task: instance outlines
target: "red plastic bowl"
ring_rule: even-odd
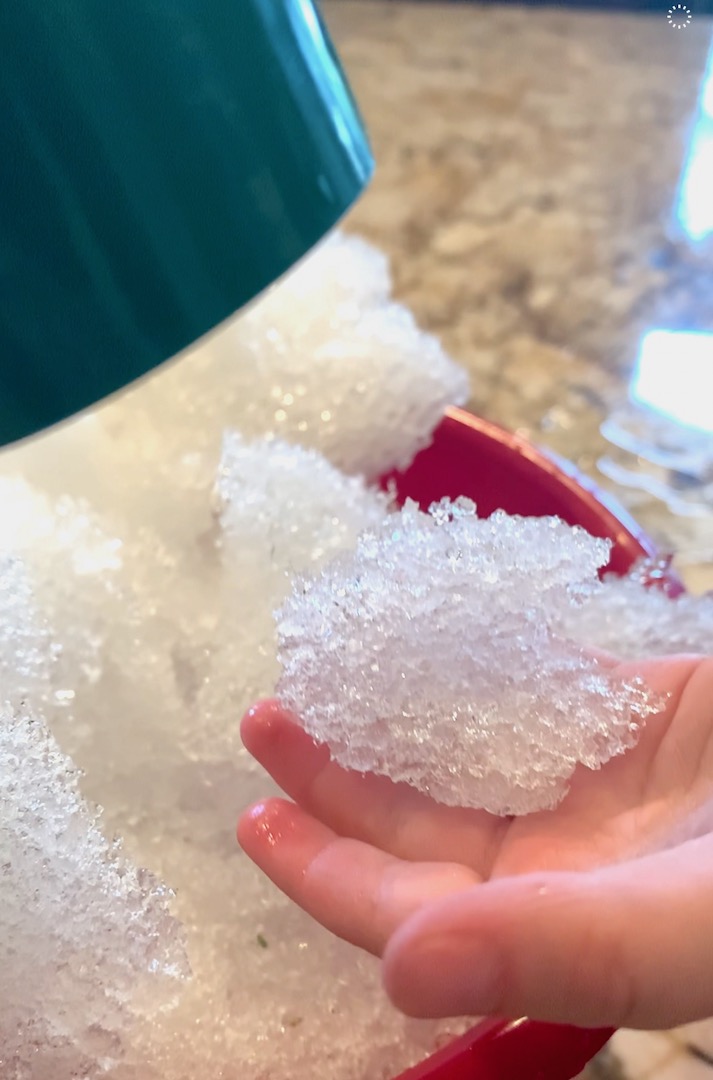
[[[496,509],[527,516],[555,515],[613,543],[609,570],[624,575],[639,558],[656,556],[656,546],[634,521],[571,464],[547,455],[522,438],[460,409],[450,408],[435,434],[432,444],[418,455],[407,471],[383,477],[382,486],[394,481],[399,502],[412,497],[423,509],[443,497],[467,496],[475,502],[480,516],[487,517]],[[611,1037],[612,1030],[586,1030],[519,1019],[515,1021],[486,1020],[428,1060],[403,1074],[398,1080],[572,1080]],[[677,592],[681,587],[672,574],[668,591]]]
[[[618,574],[625,574],[638,559],[657,555],[657,547],[629,515],[570,463],[541,451],[523,438],[461,409],[452,406],[435,432],[432,444],[418,455],[406,472],[390,474],[382,479],[383,486],[394,480],[399,502],[411,497],[425,509],[433,502],[445,497],[467,496],[477,504],[479,516],[488,517],[495,509],[526,516],[554,515],[573,525],[580,525],[593,535],[610,539],[614,544],[608,569]]]

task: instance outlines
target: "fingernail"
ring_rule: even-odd
[[[260,699],[252,704],[244,714],[244,718],[252,718],[259,714],[267,712],[269,713],[270,707],[276,704],[272,699]]]
[[[249,809],[248,816],[252,822],[255,834],[262,842],[274,847],[282,840],[286,830],[280,805],[271,801],[258,803]]]

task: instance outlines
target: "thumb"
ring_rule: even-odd
[[[385,986],[394,1003],[409,1015],[423,1017],[478,1015],[519,1016],[586,1027],[612,1026],[668,1028],[713,1014],[713,842],[705,836],[670,851],[601,870],[584,873],[557,872],[498,879],[428,905],[406,921],[390,939],[383,957]]]

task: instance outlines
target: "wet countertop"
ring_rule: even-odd
[[[376,153],[377,175],[347,223],[380,245],[392,258],[397,293],[472,375],[472,409],[568,457],[616,495],[664,547],[678,549],[683,571],[695,588],[713,588],[713,435],[696,427],[692,459],[688,429],[666,418],[661,432],[650,409],[644,410],[644,451],[641,447],[642,413],[626,401],[636,360],[652,331],[667,330],[672,372],[678,369],[679,338],[713,333],[713,244],[690,235],[705,228],[705,213],[693,198],[705,185],[700,166],[691,184],[692,145],[708,124],[700,104],[713,21],[697,16],[682,30],[669,25],[665,14],[639,15],[387,0],[325,0],[323,10],[364,114]],[[680,191],[689,192],[686,212],[678,212]],[[660,443],[677,451],[661,464]],[[634,430],[640,443],[624,446]],[[712,156],[707,190],[713,192]],[[681,469],[680,437],[687,455]]]

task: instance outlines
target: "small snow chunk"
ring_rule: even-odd
[[[485,808],[495,814],[523,814],[555,806],[567,792],[569,780],[578,762],[593,769],[635,744],[642,721],[661,705],[641,685],[625,684],[560,628],[565,615],[579,604],[608,558],[609,544],[555,518],[520,518],[497,512],[486,520],[477,519],[472,502],[443,500],[425,515],[412,504],[360,539],[354,554],[336,558],[319,577],[301,578],[278,614],[279,655],[283,670],[277,693],[315,739],[328,744],[335,759],[348,768],[390,776],[395,781],[405,781],[445,804]]]
[[[645,560],[635,566],[627,577],[607,576],[603,584],[588,590],[585,604],[567,613],[566,626],[571,633],[592,646],[611,651],[621,658],[634,659],[683,653],[710,654],[713,650],[713,594],[698,596],[687,594],[672,596],[667,594],[665,573],[668,569],[668,560],[654,561]]]

